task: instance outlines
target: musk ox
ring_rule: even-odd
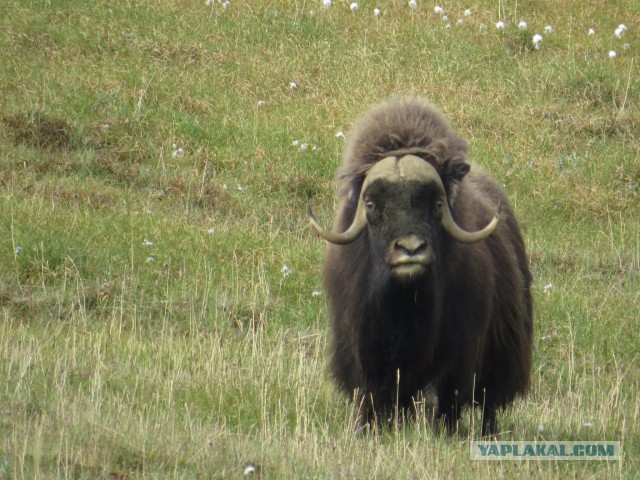
[[[339,175],[339,207],[333,230],[324,230],[309,211],[310,221],[320,236],[328,241],[324,278],[333,330],[330,370],[338,387],[359,402],[359,415],[364,424],[390,420],[398,410],[412,415],[419,401],[428,403],[451,430],[456,426],[461,407],[469,405],[483,408],[482,435],[497,433],[496,412],[528,389],[531,368],[533,325],[530,273],[524,244],[514,213],[503,190],[481,167],[467,163],[467,142],[456,135],[437,108],[422,100],[401,98],[373,108],[354,126]]]

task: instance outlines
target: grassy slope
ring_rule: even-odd
[[[317,2],[235,1],[229,10],[199,2],[10,1],[0,12],[0,235],[0,443],[0,478],[239,477],[248,463],[257,464],[263,477],[511,478],[515,475],[565,478],[635,477],[640,471],[639,399],[640,181],[638,50],[639,6],[629,0],[604,7],[592,2],[475,2],[463,25],[454,24],[464,9],[447,2],[451,31],[427,4],[412,12],[403,2],[380,1],[383,17],[372,16],[373,2],[364,1],[354,15],[342,1],[326,12]],[[433,434],[422,424],[364,439],[349,430],[349,409],[325,376],[326,337],[324,297],[311,294],[318,287],[323,245],[310,232],[303,209],[310,198],[325,224],[333,211],[334,174],[343,143],[334,137],[371,104],[398,93],[425,95],[437,102],[471,144],[471,155],[504,182],[523,224],[535,279],[537,349],[531,394],[500,417],[505,439],[603,439],[624,441],[623,462],[501,463],[469,462],[467,453],[475,419],[463,416],[464,436],[448,438]],[[530,37],[550,23],[555,27],[538,52],[531,48]],[[612,34],[621,21],[630,27],[621,41]],[[508,24],[503,34],[493,28],[500,15]],[[292,146],[294,139],[311,144],[305,152]],[[515,24],[525,18],[529,31],[519,32]],[[287,278],[280,271],[286,263],[293,271]],[[610,48],[618,51],[617,59],[606,58]]]

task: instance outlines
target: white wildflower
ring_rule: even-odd
[[[151,263],[155,261],[155,258],[152,256],[150,256],[145,259],[146,264],[147,263]]]
[[[610,50],[608,54],[609,58],[615,58],[617,56],[617,52],[613,50]]]
[[[282,267],[281,272],[285,278],[291,275],[292,273],[292,269],[286,264]]]
[[[547,34],[549,34],[553,32],[553,26],[551,25],[547,25],[544,29],[544,33]]]
[[[447,15],[443,15],[442,18],[443,21],[448,21],[449,19]]]
[[[467,17],[472,15],[472,10],[470,9],[466,9],[464,12],[464,16],[468,16]]]
[[[154,242],[150,240],[145,238],[143,241],[143,245],[149,247],[154,245]]]
[[[544,431],[544,424],[540,424],[539,423],[538,428],[539,433],[543,433]]]
[[[317,289],[314,289],[312,292],[312,296],[315,297],[321,296],[322,294],[321,290]]]
[[[243,472],[245,476],[251,475],[255,473],[256,473],[256,466],[252,464],[248,464],[245,468]]]
[[[293,146],[295,147],[299,147],[300,143],[300,141],[298,140],[294,140],[292,143]]]
[[[332,0],[323,0],[322,3],[325,8],[330,8],[332,4]]]
[[[543,287],[544,294],[545,293],[550,292],[553,287],[552,283],[549,283]]]
[[[20,254],[23,250],[24,249],[20,246],[16,246],[14,250],[15,255],[16,255]]]
[[[594,36],[596,32],[594,28],[589,28],[588,33],[589,36]]]
[[[373,12],[374,14],[374,16],[380,16],[381,14],[381,10],[379,8],[375,8]]]
[[[209,6],[213,5],[214,1],[215,0],[206,0],[206,5]]]
[[[297,89],[298,87],[297,83],[295,82],[290,82],[289,85],[291,89]]]
[[[524,21],[520,21],[518,25],[518,28],[521,30],[526,30],[528,26],[526,22]]]
[[[262,99],[260,100],[258,100],[257,105],[260,106],[264,106],[266,105],[266,101]]]
[[[416,0],[411,0],[408,2],[408,6],[412,9],[416,9],[418,5]]]
[[[307,150],[309,145],[307,144],[309,143],[302,143],[301,145],[300,143],[300,147],[299,145],[301,151],[305,151]]]
[[[222,7],[225,9],[226,9],[230,8],[231,4],[229,1],[225,1],[222,3]]]
[[[212,235],[216,233],[216,229],[213,227],[211,227],[207,229],[207,233]]]
[[[355,12],[359,7],[358,3],[354,2],[350,4],[350,9]]]
[[[172,156],[176,158],[179,158],[183,156],[185,152],[183,148],[181,147],[177,147],[177,145],[175,144],[173,144],[173,149]]]
[[[614,34],[618,39],[621,39],[627,29],[627,27],[623,24],[621,24],[615,29]]]
[[[239,184],[238,183],[236,187],[237,191],[242,192],[244,189],[245,188],[241,185]]]
[[[464,24],[464,20],[461,18],[462,19],[458,19],[456,22],[457,25],[461,25]]]
[[[346,137],[343,131],[340,131],[336,133],[335,137],[339,139],[346,139]]]
[[[448,23],[445,27],[448,31],[449,30],[451,29],[451,24]]]
[[[505,23],[504,21],[500,21],[496,23],[496,28],[499,30],[504,30],[505,28]]]
[[[585,422],[584,424],[583,422],[583,427],[590,428],[594,426],[593,422]]]
[[[532,41],[536,49],[540,49],[540,45],[543,39],[542,35],[538,34],[535,34],[532,39]]]
[[[436,5],[434,8],[435,13],[438,14],[443,14],[444,10],[441,6]]]

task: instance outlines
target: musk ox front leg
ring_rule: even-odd
[[[498,426],[496,416],[496,406],[486,406],[483,411],[482,432],[482,437],[494,436],[498,434]]]
[[[377,423],[376,421],[377,417],[374,405],[374,400],[372,394],[356,389],[353,396],[353,400],[355,407],[355,424],[360,428],[365,430],[369,428],[373,428]]]
[[[398,397],[398,384],[392,381],[380,382],[381,378],[377,377],[375,382],[369,381],[365,382],[365,386],[359,390],[356,398],[357,404],[357,413],[361,426],[389,425],[397,418],[399,413]]]
[[[354,393],[353,400],[355,404],[357,424],[363,428],[388,425],[410,419],[424,418],[427,424],[432,428],[435,424],[435,419],[439,417],[437,389],[432,383],[419,390],[413,395],[400,395],[400,390],[396,388],[397,396],[391,401],[387,397],[364,391],[360,393],[357,389]]]
[[[422,388],[418,393],[417,397],[414,401],[414,405],[416,416],[423,415],[428,425],[434,428],[435,420],[439,413],[439,407],[437,387],[430,382],[426,387]]]

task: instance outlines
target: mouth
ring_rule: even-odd
[[[399,278],[409,278],[416,277],[424,273],[432,262],[426,256],[414,257],[408,257],[396,260],[390,265],[393,275]]]

